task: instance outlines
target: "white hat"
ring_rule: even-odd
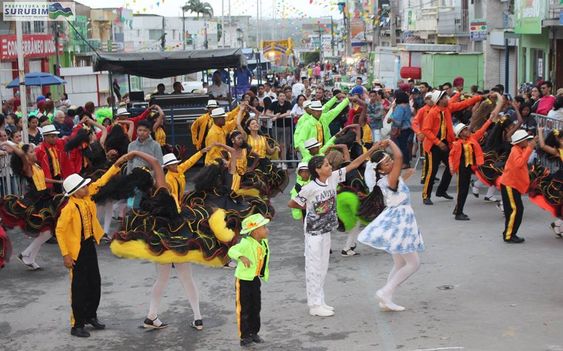
[[[127,112],[127,108],[123,107],[121,107],[117,109],[116,113],[116,117],[119,116],[127,116],[131,114],[128,110]]]
[[[316,138],[312,138],[307,140],[304,142],[304,147],[309,150],[310,149],[312,148],[321,146],[321,144]]]
[[[50,124],[49,125],[45,125],[45,126],[41,128],[42,135],[56,135],[60,134],[59,131],[57,131],[54,125]]]
[[[441,91],[437,90],[432,93],[432,101],[436,104],[446,93],[445,91]]]
[[[310,109],[316,111],[322,111],[322,106],[323,108],[321,101],[315,100],[317,101],[312,101],[310,105],[309,106]]]
[[[179,161],[173,153],[168,153],[163,156],[163,167],[170,166],[168,165],[178,164],[179,162]]]
[[[223,108],[214,108],[211,113],[211,117],[214,118],[224,117],[226,116],[225,109]]]
[[[459,137],[459,135],[463,129],[468,128],[466,127],[468,126],[463,123],[458,123],[454,128],[454,133],[456,137]]]
[[[215,108],[219,107],[218,102],[216,100],[210,99],[209,101],[208,99],[207,106],[205,107],[210,108]]]
[[[514,145],[526,140],[533,139],[533,136],[529,135],[525,130],[519,129],[511,136],[511,144]]]
[[[249,112],[249,117],[250,119],[254,119],[256,117],[256,113],[252,112]]]
[[[84,178],[82,177],[78,174],[74,173],[69,176],[65,179],[63,183],[63,187],[65,192],[65,197],[66,195],[68,197],[72,195],[81,188],[87,185],[91,182],[91,178]]]
[[[428,98],[432,98],[433,94],[433,92],[427,92],[425,95],[424,99]]]
[[[303,107],[304,109],[307,108],[311,105],[312,101],[311,100],[307,100],[303,102]]]
[[[297,171],[304,170],[308,170],[308,163],[306,162],[300,162],[297,167]]]

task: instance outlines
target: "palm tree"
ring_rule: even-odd
[[[213,9],[211,5],[207,2],[202,2],[199,0],[190,0],[182,7],[182,11],[187,12],[191,12],[196,14],[197,18],[199,18],[200,14],[204,17],[207,16],[210,18],[213,17]]]
[[[205,16],[208,16],[209,18],[213,17],[213,9],[211,5],[207,2],[203,2],[199,0],[189,0],[182,8],[182,12],[188,12],[195,13],[199,19],[200,13],[205,21]],[[207,31],[207,27],[205,24],[204,34],[205,32],[204,48],[206,49],[208,48]]]

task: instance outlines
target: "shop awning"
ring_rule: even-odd
[[[237,68],[246,63],[246,61],[241,49],[215,49],[212,50],[174,51],[168,52],[146,52],[124,53],[102,53],[94,57],[94,71],[106,71],[156,79],[183,75],[211,69],[230,68]]]

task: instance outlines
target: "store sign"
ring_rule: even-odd
[[[47,34],[36,34],[32,35],[23,35],[23,45],[24,57],[29,58],[43,58],[47,56],[52,56],[56,54],[55,42],[53,35]],[[17,58],[17,52],[16,35],[0,35],[0,60],[13,60]],[[59,47],[59,53],[63,52],[61,44]]]
[[[75,13],[75,4],[72,2],[48,2],[4,2],[2,9],[3,21],[58,21],[73,20]]]
[[[487,25],[486,20],[482,19],[476,19],[471,21],[470,22],[470,39],[473,41],[482,41],[487,39]]]

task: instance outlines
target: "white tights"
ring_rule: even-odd
[[[190,263],[175,263],[174,266],[187,296],[194,315],[194,320],[202,319],[200,311],[198,290],[193,279],[191,265]],[[172,266],[172,264],[156,264],[157,274],[157,278],[151,292],[151,295],[149,311],[147,317],[153,320],[157,317],[159,306],[166,286],[168,282]]]
[[[103,223],[103,227],[104,233],[110,235],[110,227],[112,219],[113,211],[113,201],[108,200],[102,204],[97,204],[97,216],[100,223]]]
[[[420,265],[420,259],[417,252],[404,254],[393,254],[392,256],[394,263],[393,267],[388,277],[386,285],[381,290],[383,297],[386,302],[392,303],[392,297],[395,289],[419,269]]]
[[[40,233],[31,243],[25,250],[21,252],[22,256],[24,257],[24,261],[29,264],[34,263],[37,255],[39,252],[42,245],[51,238],[52,234],[48,231]]]

